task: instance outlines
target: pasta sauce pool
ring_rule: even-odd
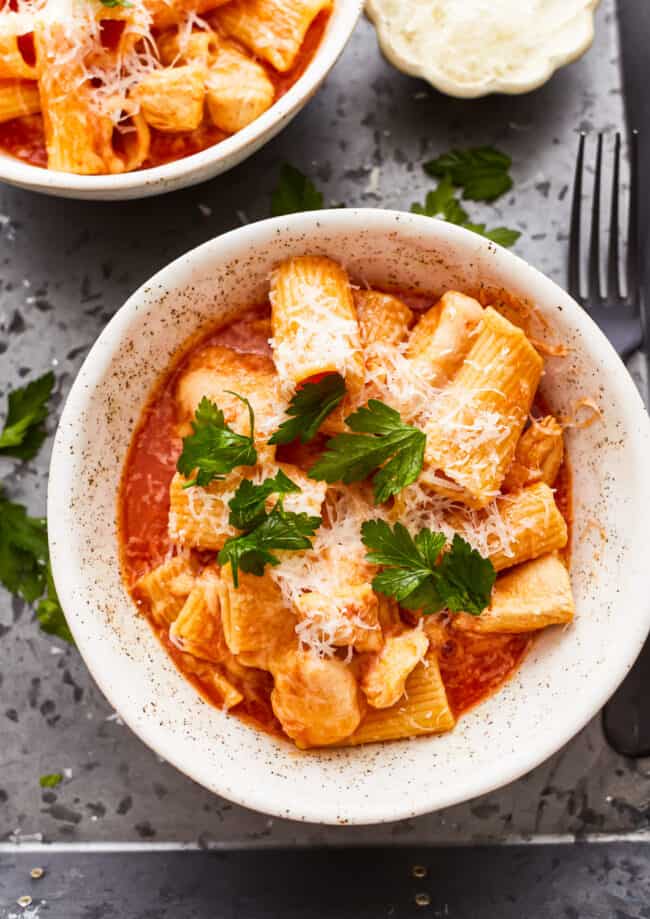
[[[206,347],[219,344],[247,353],[270,354],[270,307],[266,305],[252,310],[235,323],[206,335],[185,352],[158,387],[143,414],[127,457],[119,498],[119,513],[123,571],[128,587],[151,568],[163,562],[170,549],[167,527],[169,508],[169,487],[181,449],[181,441],[177,434],[174,395],[176,381],[193,354]],[[456,718],[493,693],[516,672],[532,643],[534,633],[473,635],[462,631],[449,629],[439,656],[440,670],[451,708]],[[230,711],[277,735],[282,733],[269,702],[273,685],[271,675],[255,670],[255,682],[246,699]],[[211,688],[198,677],[183,654],[170,642],[168,636],[151,621],[152,626],[177,666],[206,700],[220,707],[220,700]],[[568,523],[570,503],[570,474],[565,461],[557,484],[556,499]],[[400,292],[399,296],[418,312],[434,304],[434,298]],[[278,450],[279,458],[286,461],[293,459],[290,446]],[[213,560],[215,553],[208,553],[205,560]],[[536,408],[544,412],[545,406],[541,402]]]

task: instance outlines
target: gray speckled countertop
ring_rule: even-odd
[[[38,196],[5,187],[0,190],[0,393],[52,366],[57,373],[57,409],[93,340],[126,297],[156,270],[187,249],[239,223],[266,217],[280,162],[287,159],[314,177],[329,201],[406,209],[432,186],[419,167],[424,159],[453,145],[496,143],[514,156],[515,190],[497,207],[474,206],[471,213],[523,230],[517,251],[556,280],[563,282],[576,130],[618,128],[623,122],[614,0],[602,0],[594,48],[580,61],[556,75],[546,87],[528,96],[467,102],[451,100],[394,70],[380,57],[371,25],[362,20],[346,52],[322,91],[281,136],[233,172],[193,189],[162,198],[119,204],[81,203]],[[456,842],[538,834],[620,833],[646,828],[650,814],[650,761],[627,762],[606,747],[598,718],[553,758],[525,778],[484,798],[417,820],[370,828],[322,828],[269,819],[213,797],[160,760],[123,726],[96,689],[77,652],[40,632],[29,609],[0,590],[0,841],[40,834],[45,841],[184,841],[218,845],[410,842]],[[48,449],[36,461],[24,466],[0,459],[0,474],[12,496],[27,503],[34,513],[44,513]],[[40,790],[39,775],[62,770],[67,778],[57,789]]]

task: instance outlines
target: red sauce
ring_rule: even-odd
[[[151,168],[189,156],[218,143],[230,135],[213,126],[207,117],[195,131],[170,134],[151,129],[151,144],[149,154],[141,169]],[[0,148],[14,157],[39,167],[48,167],[42,116],[35,115],[16,119],[0,124]],[[269,66],[264,65],[269,78],[274,85],[276,102],[289,90],[306,70],[321,42],[330,14],[324,10],[315,18],[306,35],[293,67],[286,73],[279,73]],[[118,20],[102,20],[101,43],[108,49],[117,47],[125,24]],[[19,39],[21,52],[27,63],[35,63],[33,36],[29,34]]]
[[[223,328],[211,331],[200,337],[184,352],[154,392],[144,412],[127,456],[118,503],[123,573],[129,589],[142,574],[161,563],[169,548],[167,525],[169,506],[168,492],[182,444],[176,432],[174,394],[177,380],[188,362],[197,352],[207,347],[220,344],[243,352],[269,354],[270,308],[267,303],[250,311],[241,319]],[[440,655],[440,668],[450,705],[456,718],[498,690],[517,670],[533,642],[535,633],[512,635],[475,635],[450,629]],[[270,705],[271,676],[257,670],[256,694],[230,711],[274,735],[283,733]],[[187,667],[186,658],[152,622],[152,626],[177,666],[208,702],[220,707],[222,700]],[[290,445],[279,450],[278,459],[309,466],[323,440],[307,445]],[[570,469],[565,462],[555,483],[557,504],[571,526]],[[411,295],[392,291],[419,309],[431,304],[435,298],[420,294]],[[537,415],[548,411],[541,399],[535,405]]]

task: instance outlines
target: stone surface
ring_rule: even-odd
[[[557,74],[548,85],[530,96],[466,102],[451,100],[392,69],[379,55],[372,27],[364,20],[323,90],[283,134],[237,170],[196,188],[157,199],[114,204],[63,201],[2,187],[0,201],[0,393],[52,366],[57,373],[57,409],[94,338],[130,293],[160,267],[193,246],[237,224],[266,217],[280,162],[288,160],[311,175],[331,202],[406,209],[432,186],[420,167],[423,160],[454,145],[496,143],[514,156],[515,190],[497,207],[470,205],[471,214],[493,225],[504,223],[524,232],[516,251],[559,281],[564,281],[570,191],[577,130],[618,128],[623,122],[614,2],[604,0],[598,15],[597,41],[585,58]],[[455,842],[534,834],[621,832],[646,828],[650,811],[650,761],[625,762],[606,747],[598,718],[556,756],[522,780],[481,799],[418,820],[371,828],[321,828],[268,819],[217,799],[162,762],[121,724],[93,684],[79,654],[40,632],[28,607],[0,592],[0,840],[40,833],[48,841],[141,840],[195,840],[226,845],[379,842]],[[35,462],[23,466],[0,459],[0,477],[11,495],[37,513],[44,513],[48,449]],[[38,776],[60,770],[67,776],[57,789],[41,791]]]

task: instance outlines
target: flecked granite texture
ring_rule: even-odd
[[[281,162],[288,159],[311,175],[325,192],[326,202],[407,208],[432,186],[420,168],[423,160],[454,145],[497,143],[514,156],[515,190],[496,207],[470,206],[471,213],[493,225],[505,223],[523,231],[516,251],[557,280],[564,281],[571,176],[578,129],[609,129],[623,124],[614,0],[604,0],[598,15],[596,44],[585,58],[556,75],[546,87],[529,96],[465,102],[451,100],[392,69],[379,54],[371,25],[362,20],[345,54],[320,94],[282,135],[237,170],[201,186],[169,196],[121,204],[79,203],[48,198],[5,187],[0,191],[2,277],[0,281],[0,392],[53,366],[57,376],[55,405],[58,409],[91,343],[128,294],[172,258],[222,231],[268,215],[270,194]],[[77,653],[40,632],[29,609],[0,590],[0,840],[40,834],[45,841],[100,840],[175,840],[219,845],[408,842],[456,842],[535,834],[621,832],[646,828],[650,812],[650,762],[623,760],[605,745],[598,718],[556,756],[520,781],[478,800],[417,820],[370,828],[322,828],[269,819],[213,797],[160,760],[123,726],[98,692]],[[23,466],[0,459],[0,477],[13,497],[26,502],[33,513],[44,513],[48,448],[37,461]],[[58,789],[41,791],[37,778],[55,770],[67,775]]]

